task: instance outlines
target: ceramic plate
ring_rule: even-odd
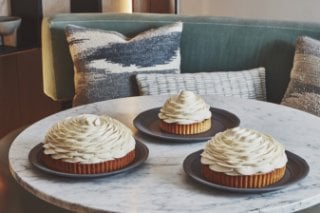
[[[239,118],[235,115],[225,110],[220,109],[216,108],[210,108],[212,115],[211,119],[212,121],[212,127],[207,131],[203,133],[192,135],[179,135],[163,132],[165,131],[160,130],[160,121],[158,115],[160,108],[154,108],[141,113],[134,119],[133,123],[136,128],[143,133],[148,135],[167,140],[170,140],[180,142],[187,142],[204,141],[208,140],[216,134],[216,133],[221,132],[229,128],[237,127],[240,123]]]
[[[73,174],[56,171],[46,167],[40,160],[40,153],[43,151],[42,144],[39,144],[32,149],[29,154],[29,159],[32,165],[36,167],[38,169],[47,173],[64,177],[77,178],[92,178],[103,177],[117,174],[130,171],[142,164],[147,158],[149,153],[147,146],[142,143],[138,141],[136,141],[136,157],[133,163],[122,169],[110,172],[95,174]]]
[[[183,167],[188,176],[195,181],[205,185],[211,188],[233,192],[246,193],[260,193],[272,191],[281,189],[286,187],[302,179],[307,175],[309,171],[309,167],[306,161],[292,152],[286,151],[287,157],[288,157],[288,161],[285,174],[283,178],[278,182],[274,184],[261,188],[253,188],[247,189],[230,187],[212,183],[206,180],[201,174],[201,170],[200,155],[204,150],[200,150],[193,153],[186,157],[183,163]]]

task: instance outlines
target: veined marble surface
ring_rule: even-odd
[[[203,148],[205,142],[195,143],[170,143],[140,135],[133,126],[132,121],[140,112],[156,107],[161,107],[167,97],[163,96],[152,97],[146,96],[113,100],[92,104],[75,108],[52,115],[30,126],[17,137],[10,148],[9,159],[12,173],[15,178],[24,188],[40,198],[61,207],[78,212],[102,212],[106,211],[119,212],[253,212],[292,212],[312,206],[320,202],[320,118],[291,108],[269,103],[257,101],[213,96],[204,97],[210,105],[235,113],[241,120],[240,126],[251,128],[271,134],[287,147],[286,149],[297,154],[306,160],[311,168],[309,174],[305,179],[282,190],[260,194],[240,194],[220,191],[195,183],[187,177],[182,168],[183,161],[187,155]],[[68,116],[75,115],[82,113],[107,114],[121,121],[133,130],[136,136],[142,140],[148,147],[150,152],[147,160],[142,166],[131,172],[103,178],[82,180],[58,177],[47,174],[32,167],[28,159],[29,152],[34,146],[43,141],[46,132],[56,122]]]

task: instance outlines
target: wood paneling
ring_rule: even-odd
[[[17,123],[19,123],[19,88],[17,80],[18,76],[16,67],[16,58],[9,55],[8,56],[0,57],[0,137],[9,132],[10,130],[15,128]]]
[[[148,12],[150,8],[150,0],[134,0],[133,11],[136,12]]]
[[[60,105],[56,102],[53,101],[43,93],[42,75],[41,52],[40,48],[32,49],[33,50],[26,51],[21,54],[18,54],[17,59],[17,67],[19,78],[19,84],[20,90],[19,103],[20,107],[21,121],[23,124],[27,124],[33,122],[50,114],[55,111],[59,110]]]
[[[171,13],[170,4],[170,0],[161,0],[163,1],[155,0],[150,0],[150,9],[149,11],[153,13]]]
[[[134,12],[142,12],[161,13],[174,13],[175,11],[175,0],[134,0]]]
[[[19,127],[36,121],[48,115],[59,111],[61,107],[59,103],[55,102],[50,99],[43,93],[42,86],[41,52],[40,48],[35,48],[14,53],[4,56],[0,56],[0,117],[1,121],[0,126],[0,138],[9,132]]]

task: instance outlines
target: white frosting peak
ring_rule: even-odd
[[[209,166],[210,169],[217,172],[222,172],[228,175],[243,175],[264,174],[285,166],[287,162],[287,158],[284,146],[275,140],[272,136],[264,134],[255,130],[237,127],[238,128],[229,129],[223,132],[218,133],[210,140],[205,145],[204,151],[201,155],[201,163]]]
[[[185,90],[179,92],[179,94],[172,96],[166,101],[164,105],[161,109],[159,114],[159,118],[163,120],[167,123],[176,123],[185,125],[186,124],[190,124],[200,122],[206,119],[211,118],[210,106],[205,103],[203,99],[199,96],[190,91],[183,91]]]
[[[89,163],[97,163],[115,159],[116,158],[120,158],[124,156],[135,148],[135,141],[130,130],[120,122],[108,116],[100,116],[92,114],[84,114],[73,117],[69,117],[55,124],[48,132],[45,138],[44,146],[44,153],[55,159],[60,159],[66,162],[75,163],[79,162],[84,164]]]

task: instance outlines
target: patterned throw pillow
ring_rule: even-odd
[[[74,63],[75,95],[73,101],[74,106],[110,99],[138,95],[138,90],[135,79],[135,74],[140,73],[180,73],[180,41],[183,25],[181,22],[175,23],[146,31],[130,39],[119,33],[112,31],[108,31],[97,29],[92,29],[71,25],[66,26],[66,35],[71,55]]]
[[[299,37],[297,41],[293,65],[290,76],[290,81],[286,92],[281,104],[302,110],[311,113],[315,115],[320,116],[320,41],[313,39],[309,37]]]
[[[181,90],[189,90],[201,95],[206,95],[210,94],[228,96],[232,96],[255,99],[262,100],[266,100],[265,77],[265,69],[263,68],[250,69],[252,70],[221,72],[211,72],[175,74],[138,74],[136,77],[140,93],[142,95],[175,94]]]

